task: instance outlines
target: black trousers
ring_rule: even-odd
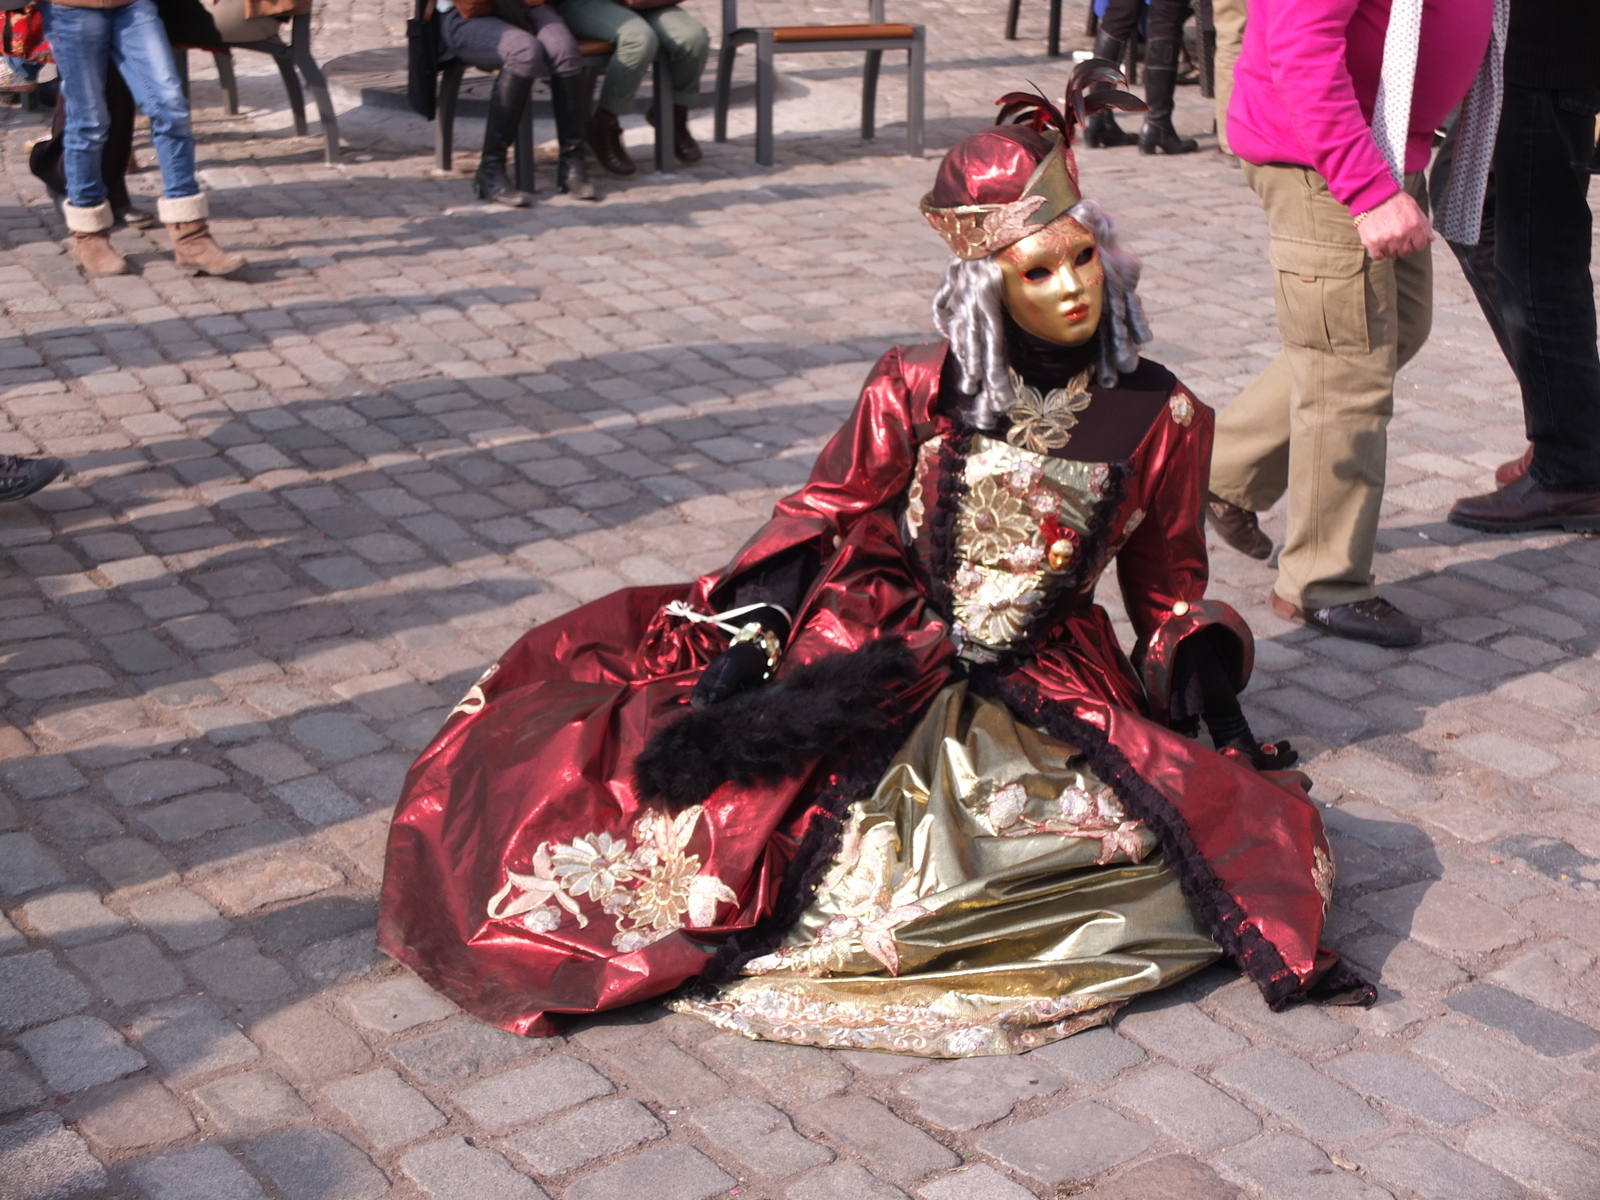
[[[107,66],[106,97],[110,126],[102,154],[102,173],[109,201],[115,210],[125,210],[131,206],[126,179],[126,171],[131,159],[136,108],[130,90],[113,62]],[[37,144],[31,152],[29,160],[30,171],[55,194],[64,195],[67,189],[63,160],[63,141],[67,112],[67,101],[64,94],[59,94],[55,105],[51,139]]]
[[[494,16],[464,18],[454,8],[441,14],[441,32],[446,48],[470,66],[488,70],[505,70],[512,75],[535,78],[547,72],[554,76],[568,77],[578,75],[582,69],[582,58],[575,38],[550,4],[527,9],[527,19],[535,31],[512,25]]]
[[[1182,28],[1191,12],[1190,0],[1151,0],[1146,42],[1180,41]],[[1111,0],[1100,23],[1100,29],[1108,35],[1124,42],[1128,40],[1136,30],[1144,0]],[[1202,27],[1209,27],[1209,0],[1200,0],[1205,10],[1202,16]]]
[[[1595,113],[1600,110],[1600,89],[1535,89],[1506,85],[1479,245],[1450,244],[1521,387],[1527,436],[1535,449],[1530,473],[1546,490],[1566,492],[1600,492],[1600,363],[1593,279],[1590,272],[1592,221],[1587,194],[1595,159]],[[1450,133],[1432,175],[1435,201],[1452,162],[1456,133]]]

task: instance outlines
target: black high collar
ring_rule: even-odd
[[[1045,391],[1064,386],[1098,360],[1100,331],[1086,343],[1076,347],[1059,345],[1033,335],[1017,324],[1008,312],[1002,310],[1009,364],[1027,384]]]

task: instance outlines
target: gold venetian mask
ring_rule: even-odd
[[[1092,233],[1073,218],[1064,214],[1035,234],[1018,241],[996,255],[1004,281],[1004,303],[1012,318],[1027,332],[1052,343],[1070,346],[1083,345],[1093,336],[1101,319],[1104,290],[1104,268]]]

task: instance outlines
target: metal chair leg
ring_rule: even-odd
[[[925,81],[925,53],[926,43],[924,26],[914,26],[913,38],[908,53],[907,102],[907,155],[921,159],[924,153]]]
[[[514,142],[516,187],[531,195],[535,190],[534,144],[533,133],[533,106],[531,98],[525,107],[516,132]]]
[[[441,74],[437,104],[435,133],[436,151],[436,169],[442,172],[452,171],[453,153],[453,127],[456,114],[459,90],[464,74],[464,65],[458,61],[446,65]]]
[[[337,119],[325,77],[310,50],[310,15],[301,14],[293,18],[291,37],[291,55],[312,94],[317,107],[325,142],[325,163],[335,166],[340,160],[340,151]]]
[[[213,52],[213,59],[218,75],[220,87],[224,94],[225,112],[229,115],[238,115],[239,109],[238,88],[231,55],[228,51]]]
[[[861,115],[861,135],[864,140],[873,140],[875,136],[875,110],[878,85],[883,53],[881,49],[867,50],[863,76],[862,106]]]
[[[1060,53],[1062,0],[1050,0],[1048,40],[1048,56],[1053,57],[1059,57]]]
[[[772,29],[758,30],[756,45],[756,61],[757,69],[756,92],[757,125],[756,134],[756,160],[759,165],[772,166],[775,160],[773,123],[774,119],[775,83],[774,41]]]
[[[664,47],[658,53],[653,64],[653,103],[655,114],[654,168],[657,173],[669,172],[674,166],[673,128],[675,100],[670,79],[670,63]]]
[[[1010,0],[1004,35],[1007,40],[1016,40],[1021,0]]]
[[[731,83],[738,43],[726,39],[719,49],[714,106],[714,127],[713,140],[718,143],[726,142],[728,112],[731,100]]]
[[[292,113],[295,135],[299,137],[307,136],[308,128],[306,120],[304,95],[296,71],[290,47],[276,42],[275,47],[269,51],[277,66],[286,90]]]

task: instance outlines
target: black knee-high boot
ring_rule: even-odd
[[[481,158],[474,182],[477,195],[481,199],[512,207],[526,207],[532,204],[532,197],[515,186],[507,172],[509,152],[526,109],[533,80],[501,70],[497,75],[491,91]]]
[[[589,85],[589,76],[582,73],[572,76],[552,76],[550,81],[553,111],[559,148],[558,191],[579,200],[596,201],[598,197],[595,187],[587,176],[584,152],[584,141],[581,115],[584,105],[584,88]]]
[[[1136,138],[1121,128],[1110,110],[1101,110],[1090,115],[1085,128],[1085,137],[1090,147],[1115,147],[1133,144]],[[1126,42],[1102,31],[1097,34],[1094,52],[1096,58],[1104,59],[1120,66],[1126,50]]]
[[[1194,152],[1199,148],[1195,139],[1179,136],[1172,123],[1179,51],[1178,41],[1151,41],[1146,48],[1145,90],[1148,110],[1138,141],[1141,154],[1178,154]]]

